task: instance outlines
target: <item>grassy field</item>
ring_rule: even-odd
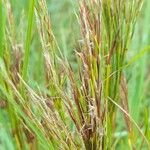
[[[150,55],[150,15],[149,11],[150,7],[150,0],[45,0],[0,0],[0,150],[150,150],[150,63],[149,59]]]

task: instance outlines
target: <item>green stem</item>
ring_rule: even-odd
[[[109,88],[110,90],[109,86],[110,88],[110,80],[111,68],[110,64],[107,64],[106,73],[106,77],[105,92],[105,96],[104,94],[105,98],[106,102],[105,101],[106,105],[106,117],[105,115],[106,119],[106,137],[104,139],[104,150],[107,149],[107,146],[110,140],[110,134],[111,134],[109,130],[110,126],[109,125],[110,118],[108,110],[108,105],[109,107],[108,103],[108,99],[110,91]]]

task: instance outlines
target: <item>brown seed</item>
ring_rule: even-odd
[[[7,107],[7,101],[5,100],[0,100],[0,108],[3,109]]]
[[[28,143],[33,143],[35,139],[35,137],[34,133],[33,133],[26,128],[24,130],[27,140]]]

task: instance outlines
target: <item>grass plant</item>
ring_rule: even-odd
[[[0,149],[25,150],[89,150],[106,150],[117,149],[146,150],[150,149],[150,132],[149,100],[150,96],[148,92],[150,80],[149,81],[148,58],[150,49],[148,40],[149,34],[148,20],[149,20],[148,10],[150,3],[148,0],[76,0],[78,1],[64,0],[60,1],[56,8],[54,1],[38,0],[22,1],[25,5],[22,11],[18,4],[10,0],[0,0],[0,103]]]

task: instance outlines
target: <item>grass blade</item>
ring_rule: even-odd
[[[3,57],[3,36],[4,22],[3,11],[3,7],[2,0],[0,0],[0,57]]]
[[[34,9],[35,0],[30,0],[29,5],[28,20],[28,25],[26,37],[25,46],[25,53],[23,67],[23,79],[26,80],[27,78],[27,73],[29,62],[30,49],[31,45],[32,30],[33,23]]]

